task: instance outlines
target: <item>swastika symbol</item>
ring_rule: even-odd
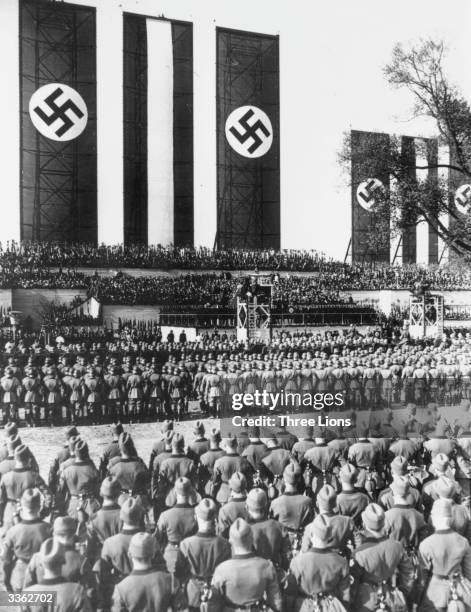
[[[464,214],[469,214],[471,207],[471,185],[467,184],[463,184],[457,189],[455,193],[455,204],[458,210]]]
[[[244,133],[240,133],[235,126],[230,127],[230,132],[238,139],[241,144],[245,143],[250,138],[252,138],[253,142],[247,149],[249,153],[253,153],[263,144],[263,140],[259,137],[259,129],[267,138],[271,133],[259,118],[252,126],[248,122],[255,114],[253,110],[249,109],[239,121],[239,125],[245,130]]]
[[[379,192],[383,192],[384,186],[380,180],[375,178],[368,178],[358,186],[356,195],[358,203],[368,212],[372,210],[376,204]]]
[[[226,138],[233,149],[238,153],[246,157],[256,158],[262,156],[270,149],[273,139],[273,130],[270,120],[264,111],[254,106],[245,106],[235,109],[229,116],[226,122]]]
[[[60,120],[62,121],[62,126],[58,128],[55,132],[58,137],[60,137],[68,131],[75,124],[65,111],[70,110],[80,119],[85,115],[71,99],[67,99],[60,107],[54,101],[63,94],[63,90],[58,86],[44,101],[51,110],[50,116],[46,114],[41,107],[37,106],[33,109],[44,122],[48,126],[52,125],[55,121]]]
[[[52,83],[39,88],[30,99],[29,110],[31,119],[37,130],[46,137],[54,140],[65,141],[74,139],[82,132],[86,125],[88,117],[86,104],[78,92],[69,86],[62,84]]]

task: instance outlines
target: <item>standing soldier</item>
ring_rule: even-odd
[[[149,462],[149,471],[151,472],[153,468],[154,458],[165,450],[167,441],[166,433],[169,431],[173,431],[174,428],[173,421],[169,420],[166,420],[162,423],[160,433],[161,431],[162,438],[154,443],[151,450]]]
[[[25,408],[25,416],[28,426],[33,426],[37,424],[40,418],[39,409],[41,398],[40,394],[41,388],[41,384],[40,379],[36,376],[32,367],[27,367],[25,370],[25,375],[22,380],[22,388],[24,391],[24,395],[23,400]]]
[[[260,428],[257,426],[253,426],[249,433],[250,444],[242,451],[242,456],[246,458],[254,471],[257,472],[260,468],[263,457],[267,454],[267,448],[260,438]]]
[[[297,442],[295,442],[293,446],[291,451],[294,458],[301,465],[306,452],[316,444],[313,438],[313,428],[309,426],[305,427],[302,435]]]
[[[247,522],[240,518],[230,528],[229,538],[232,548],[232,558],[222,563],[216,567],[212,581],[212,590],[216,608],[222,612],[231,612],[235,610],[245,610],[249,609],[253,612],[260,612],[265,609],[265,605],[275,612],[282,612],[282,598],[275,568],[272,561],[259,556],[254,551],[254,543],[252,529]]]
[[[19,380],[13,375],[12,369],[7,367],[5,370],[4,375],[0,380],[0,385],[2,392],[2,408],[3,416],[2,420],[4,424],[10,420],[15,421],[17,420],[17,405],[21,388]]]
[[[118,533],[120,528],[120,507],[117,502],[121,490],[118,482],[110,477],[106,477],[103,481],[100,488],[100,495],[102,499],[102,505],[93,518],[89,522],[87,528],[89,538],[88,551],[89,557],[96,560],[99,556],[105,539]]]
[[[192,459],[197,463],[199,462],[200,456],[204,453],[208,451],[209,447],[209,442],[205,435],[205,430],[204,425],[201,421],[197,421],[193,432],[195,437],[193,441],[188,444],[187,453],[188,457]]]
[[[218,533],[227,539],[230,527],[234,523],[237,518],[241,518],[248,519],[248,515],[246,503],[247,495],[247,481],[244,475],[239,472],[235,472],[231,477],[229,481],[230,494],[229,499],[225,504],[220,507],[218,518]]]
[[[143,531],[145,511],[140,502],[133,498],[129,498],[122,506],[120,512],[121,527],[119,533],[109,537],[104,541],[100,559],[95,563],[94,570],[97,574],[99,587],[99,609],[109,609],[115,585],[131,573],[132,568],[128,553],[131,539],[136,534]]]
[[[53,540],[63,546],[64,560],[61,570],[61,575],[67,582],[80,583],[86,588],[87,595],[94,601],[96,589],[96,580],[89,560],[76,547],[78,524],[76,520],[69,517],[59,517],[55,519],[53,527]],[[26,573],[24,583],[24,588],[43,582],[45,569],[41,553],[39,552],[34,554],[29,563]]]
[[[213,496],[216,495],[216,502],[223,504],[229,500],[230,491],[229,482],[233,474],[239,472],[243,474],[249,483],[252,481],[252,470],[246,458],[237,453],[237,448],[238,440],[234,437],[226,438],[226,454],[215,461],[214,465],[213,480],[214,485]]]
[[[231,557],[231,548],[229,542],[221,536],[216,535],[215,528],[215,521],[217,513],[217,507],[214,501],[210,499],[203,499],[195,509],[195,513],[199,531],[194,535],[185,538],[181,543],[180,548],[184,561],[183,575],[189,578],[187,585],[187,591],[188,603],[190,610],[200,610],[201,598],[204,591],[210,587],[211,579],[217,566]]]
[[[43,515],[48,514],[51,508],[52,502],[50,493],[45,483],[39,474],[29,468],[30,456],[30,452],[27,446],[22,444],[15,449],[14,457],[15,461],[14,468],[2,476],[0,480],[0,521],[6,531],[13,525],[18,515],[18,504],[24,492],[28,489],[38,489],[42,494],[42,511]]]
[[[137,419],[139,423],[141,413],[143,397],[143,380],[138,367],[134,366],[132,370],[132,374],[127,378],[126,386],[128,391],[127,395],[128,399],[128,414],[130,421]]]
[[[150,501],[148,495],[148,489],[150,482],[149,472],[143,460],[138,455],[133,441],[131,437],[128,433],[121,433],[118,442],[120,453],[120,457],[115,457],[111,462],[108,470],[111,477],[119,482],[121,489],[121,495],[118,500],[118,504],[122,506],[123,502],[131,496],[139,498],[142,505],[146,510],[150,507]]]
[[[119,372],[118,366],[112,366],[108,374],[105,375],[104,380],[105,381],[107,394],[105,403],[107,411],[107,416],[117,421],[123,417],[124,389],[124,384]]]
[[[112,441],[107,445],[100,458],[99,463],[99,471],[101,479],[105,478],[106,474],[107,474],[108,466],[113,459],[120,456],[119,439],[120,435],[124,432],[123,426],[119,422],[112,425],[111,431],[112,435]]]
[[[312,490],[315,494],[324,484],[331,484],[336,487],[337,480],[334,471],[338,459],[338,455],[335,449],[327,444],[325,434],[319,430],[318,435],[315,439],[315,445],[305,452],[303,460],[303,465],[310,469],[313,479],[311,484]]]
[[[132,565],[131,573],[114,586],[112,612],[136,612],[142,610],[151,610],[157,612],[175,609],[173,604],[179,583],[163,568],[156,566],[155,559],[159,552],[154,538],[146,533],[140,532],[133,535],[129,544],[128,555]]]
[[[316,609],[337,612],[346,612],[342,602],[347,603],[350,597],[350,581],[348,560],[342,557],[331,547],[332,527],[325,515],[321,514],[312,522],[310,530],[310,546],[307,551],[301,553],[293,558],[290,565],[290,577],[288,585],[289,600],[292,608],[300,611]]]
[[[451,529],[452,513],[450,500],[440,499],[433,504],[431,518],[435,533],[424,540],[419,547],[419,580],[421,593],[418,606],[419,612],[447,612],[450,600],[456,600],[456,610],[471,608],[471,550],[469,542],[462,536]]]
[[[354,544],[355,526],[352,518],[337,513],[336,507],[337,496],[334,488],[330,485],[325,485],[318,493],[316,501],[319,512],[319,516],[323,516],[331,529],[330,547],[338,552],[343,556],[349,558],[351,553],[349,548]],[[311,540],[313,523],[310,523],[305,529],[300,550],[304,552],[310,548],[312,544]]]
[[[187,478],[178,478],[175,484],[176,504],[171,508],[163,512],[159,517],[156,528],[156,535],[160,545],[164,552],[164,558],[171,573],[178,575],[181,570],[182,559],[179,547],[182,540],[196,532],[197,528],[194,509],[190,502],[192,491],[192,486],[191,481]]]
[[[262,481],[275,487],[275,489],[280,486],[284,470],[291,460],[291,453],[284,448],[280,447],[276,438],[269,438],[267,441],[267,454],[261,459],[260,472]]]
[[[337,497],[337,507],[340,514],[351,517],[358,528],[361,523],[361,515],[369,503],[370,499],[364,490],[358,489],[355,485],[358,473],[353,465],[346,463],[340,470],[339,474],[342,490]]]
[[[283,477],[284,489],[282,494],[271,502],[270,506],[269,515],[273,518],[287,531],[292,551],[299,551],[302,534],[306,525],[313,519],[313,510],[311,498],[299,493],[299,489],[301,478],[301,470],[299,466],[292,463],[284,468]]]
[[[363,612],[376,611],[382,605],[396,612],[406,612],[407,607],[405,598],[412,589],[414,582],[414,572],[412,564],[401,543],[384,537],[385,513],[379,505],[372,503],[362,512],[362,519],[365,532],[363,543],[355,549],[353,573],[357,578],[357,587],[352,601],[355,612]]]
[[[254,550],[261,556],[267,559],[271,559],[277,568],[287,569],[289,548],[289,541],[278,522],[274,519],[268,518],[268,500],[266,492],[260,488],[254,488],[248,493],[247,498],[248,521],[252,529],[254,545]]]
[[[41,495],[38,489],[27,489],[23,494],[20,501],[20,521],[8,530],[3,543],[2,559],[3,581],[8,591],[22,591],[24,578],[28,564],[33,555],[40,549],[41,545],[50,535],[51,529],[50,524],[43,521],[39,518],[41,509]]]
[[[72,462],[66,467],[62,471],[60,479],[59,489],[65,496],[68,501],[67,506],[67,514],[73,518],[77,519],[79,511],[83,510],[89,517],[93,517],[100,506],[98,498],[100,483],[99,475],[98,471],[89,457],[88,445],[82,440],[78,440],[75,445],[75,456]]]
[[[192,482],[196,482],[196,467],[194,461],[185,455],[184,450],[185,443],[182,435],[177,433],[172,437],[172,452],[171,456],[163,461],[160,470],[160,475],[159,494],[166,495],[171,492],[178,478],[187,478]]]
[[[214,497],[213,485],[214,467],[216,460],[225,455],[225,451],[220,446],[221,438],[219,430],[213,427],[209,436],[209,449],[200,456],[198,468],[198,485],[200,493],[209,495],[210,497]]]
[[[56,495],[59,482],[59,474],[61,466],[65,461],[71,458],[72,454],[72,447],[74,443],[73,440],[79,436],[79,432],[75,426],[66,429],[66,443],[64,446],[54,458],[49,471],[48,482],[49,489],[53,495]]]
[[[70,582],[62,578],[62,568],[65,562],[65,553],[62,545],[50,538],[43,543],[40,550],[41,562],[44,568],[44,576],[41,582],[25,588],[26,602],[29,599],[27,595],[29,591],[36,593],[55,593],[55,604],[57,610],[67,610],[67,612],[92,612],[93,609],[90,601],[83,586],[75,582]],[[42,604],[27,603],[23,609],[27,612],[37,612],[44,609]]]
[[[61,415],[63,395],[62,384],[59,378],[53,368],[48,368],[46,374],[43,379],[43,386],[45,386],[47,414],[46,418],[51,426],[59,424],[61,420]]]

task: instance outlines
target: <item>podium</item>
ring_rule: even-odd
[[[444,319],[443,296],[435,294],[425,293],[423,295],[410,297],[409,314],[409,335],[413,338],[418,339],[423,338],[438,337],[442,335],[444,327]]]
[[[271,338],[271,296],[272,286],[267,277],[256,277],[259,285],[262,290],[253,294],[247,294],[243,297],[237,296],[237,340],[245,342],[250,339],[256,339],[262,342],[268,342]]]

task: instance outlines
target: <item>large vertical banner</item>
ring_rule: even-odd
[[[389,187],[389,174],[387,166],[389,147],[389,134],[359,131],[355,130],[351,132],[351,171],[352,201],[352,262],[363,262],[367,261],[390,263],[390,237],[389,233],[390,219],[389,210],[380,204],[384,200],[383,195]],[[383,231],[378,233],[378,228],[383,228]]]
[[[96,25],[94,9],[65,3],[49,2],[41,0],[21,0],[20,11],[21,179],[21,238],[27,240],[49,240],[97,242],[97,171],[96,148]]]
[[[279,37],[217,28],[217,243],[219,248],[280,248],[280,165],[279,140]]]
[[[193,187],[193,33],[191,24],[124,13],[123,42],[124,182],[124,235],[126,243],[193,245]]]
[[[437,182],[438,180],[438,168],[436,167],[438,163],[438,139],[427,139],[426,143],[427,159],[429,165],[428,174],[429,180]],[[438,238],[438,233],[430,224],[428,228],[429,233],[428,240],[429,238],[428,247],[428,264],[437,264],[439,259]]]
[[[416,219],[412,219],[411,224],[403,229],[402,236],[402,261],[404,265],[416,263],[417,247],[417,230]],[[416,155],[415,140],[413,137],[403,136],[401,139],[401,147],[402,163],[406,166],[410,167],[410,174],[414,179],[416,175]]]

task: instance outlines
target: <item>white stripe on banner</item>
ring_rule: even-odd
[[[147,104],[148,138],[147,155],[148,189],[148,243],[167,245],[174,242],[174,188],[173,165],[173,51],[171,22],[152,19],[146,19],[148,59]]]
[[[429,262],[429,225],[422,216],[417,224],[416,239],[416,263],[420,265],[427,265]],[[416,145],[416,166],[427,166],[427,160],[425,150],[425,142],[421,139],[415,139]],[[427,176],[428,170],[416,169],[416,175],[419,180],[425,180]]]

